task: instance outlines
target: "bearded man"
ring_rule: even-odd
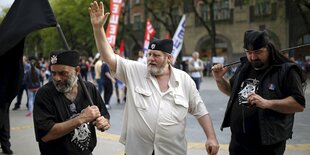
[[[295,112],[302,112],[305,107],[304,89],[306,85],[306,77],[303,73],[300,67],[279,52],[275,47],[267,31],[255,30],[247,30],[244,34],[244,48],[245,56],[240,58],[241,65],[237,69],[233,76],[227,80],[224,75],[228,72],[229,68],[221,64],[217,64],[212,67],[213,76],[220,91],[230,97],[227,106],[221,129],[230,127],[231,133],[231,139],[229,149],[229,155],[283,155],[286,147],[286,140],[292,137],[293,132],[294,116]]]
[[[171,64],[173,58],[171,54],[174,42],[170,39],[154,39],[149,43],[147,58],[147,65],[134,61],[125,59],[115,54],[107,40],[103,27],[105,19],[107,15],[104,11],[102,2],[98,4],[95,0],[89,7],[89,12],[97,47],[101,57],[109,66],[116,78],[124,82],[127,88],[127,99],[125,107],[122,132],[120,142],[125,145],[125,153],[128,155],[150,155],[152,154],[165,155],[171,154],[176,155],[183,155],[187,154],[187,145],[185,136],[186,116],[188,112],[195,116],[203,129],[207,138],[206,145],[206,151],[210,154],[214,155],[218,153],[219,146],[210,117],[203,101],[201,98],[193,80],[187,73],[175,68]]]
[[[91,105],[87,97],[85,92],[78,81],[78,74],[80,73],[79,60],[79,53],[76,51],[57,51],[51,53],[50,61],[52,77],[52,81],[48,83],[39,89],[36,96],[33,113],[36,138],[42,155],[68,154],[83,155],[90,155],[95,147],[97,140],[95,127],[101,131],[105,131],[110,127],[109,120],[110,117],[108,112],[104,105],[102,98],[96,88],[91,82],[83,81],[95,105]]]

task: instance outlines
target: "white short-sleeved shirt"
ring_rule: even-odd
[[[161,92],[156,78],[152,76],[148,73],[146,65],[135,61],[129,60],[116,56],[116,62],[117,64],[115,76],[126,84],[127,88],[127,101],[124,110],[122,132],[120,140],[121,143],[125,144],[125,151],[127,155],[150,155],[154,150],[156,155],[185,155],[187,152],[187,145],[185,137],[186,116],[189,112],[198,119],[202,116],[209,114],[196,88],[195,84],[188,74],[180,70],[171,67],[171,75],[169,83],[169,89],[165,92]]]

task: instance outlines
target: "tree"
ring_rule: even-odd
[[[165,27],[165,28],[170,34],[174,34],[177,28],[179,22],[181,18],[181,14],[179,9],[182,4],[182,1],[180,0],[168,0],[170,1],[163,0],[157,1],[159,0],[148,0],[148,4],[146,5],[145,5],[148,12],[150,12],[154,19]]]
[[[90,1],[72,0],[50,0],[50,3],[57,21],[60,25],[63,31],[69,46],[71,49],[78,50],[82,55],[87,56],[92,56],[97,51],[90,22],[89,21],[88,8]],[[56,28],[49,28],[35,32],[28,36],[26,40],[25,47],[25,52],[29,55],[34,55],[34,52],[37,52],[41,56],[49,56],[50,51],[57,50],[65,48],[64,47],[63,43],[58,33]],[[109,6],[108,1],[104,1],[105,6]],[[106,10],[109,11],[109,7],[105,7]]]
[[[119,33],[121,37],[117,37],[118,41],[116,42],[120,43],[121,39],[125,38],[126,37],[131,38],[131,40],[135,43],[133,44],[139,45],[139,40],[135,34],[136,34],[131,28],[129,16],[130,16],[130,12],[129,12],[131,8],[130,9],[130,5],[129,0],[126,0],[124,7],[122,10],[120,18],[121,18],[119,22],[119,30],[118,35]],[[128,24],[126,26],[126,19]],[[142,46],[139,48],[142,49]]]
[[[59,24],[60,24],[65,35],[68,43],[71,48],[71,49],[75,49],[81,52],[82,55],[92,55],[93,51],[97,50],[95,44],[94,39],[92,33],[91,25],[89,21],[88,8],[90,1],[72,0],[54,0],[51,4]],[[108,7],[110,5],[104,4]],[[59,35],[58,38],[54,38],[59,40]],[[107,7],[104,9],[108,10]]]
[[[210,11],[210,18],[209,20],[205,20],[202,15],[201,15],[197,9],[197,2],[199,1],[192,0],[192,4],[193,10],[195,14],[195,18],[196,16],[200,22],[207,31],[210,36],[210,41],[212,56],[216,56],[217,55],[216,52],[215,44],[216,42],[216,30],[214,18],[214,4],[215,0],[201,0],[207,7],[208,5],[208,7]]]

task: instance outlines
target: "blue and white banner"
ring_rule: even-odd
[[[172,55],[174,59],[172,64],[174,64],[178,55],[180,52],[182,48],[184,35],[185,33],[185,26],[186,16],[184,13],[183,15],[176,31],[174,35],[172,41],[173,39],[173,48]]]

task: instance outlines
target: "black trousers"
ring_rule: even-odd
[[[0,139],[1,147],[4,148],[10,148],[11,144],[9,140],[10,138],[10,126],[9,113],[9,109],[10,103],[0,103],[1,104],[0,107]]]
[[[27,84],[21,84],[19,88],[18,87],[17,102],[15,103],[15,107],[18,108],[20,107],[21,103],[22,97],[24,90],[26,91],[27,101],[26,99],[27,103],[26,105],[28,105],[28,95]]]
[[[285,151],[286,143],[286,141],[283,141],[275,144],[269,145],[263,145],[259,143],[261,142],[246,142],[238,141],[238,138],[232,138],[229,147],[229,151],[230,155],[283,155]]]
[[[104,100],[105,104],[109,104],[109,102],[113,93],[113,86],[112,82],[103,82],[104,94]]]

